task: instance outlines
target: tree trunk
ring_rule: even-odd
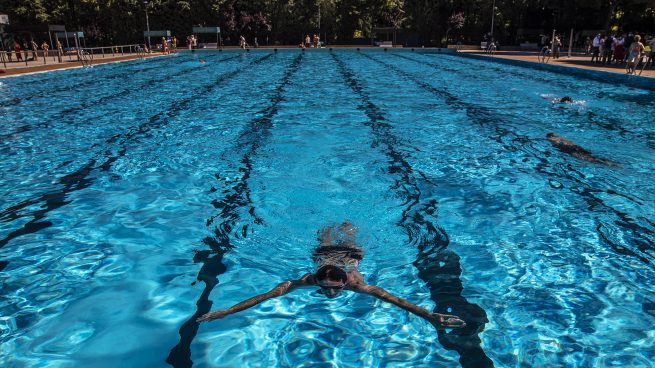
[[[77,17],[77,13],[75,7],[75,2],[71,0],[67,1],[68,14],[75,31],[79,31],[79,26]]]

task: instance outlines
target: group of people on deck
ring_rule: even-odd
[[[171,38],[162,37],[160,42],[161,44],[161,49],[162,53],[167,54],[173,53],[177,52],[177,38],[174,36]]]
[[[50,55],[49,54],[50,45],[44,40],[40,45],[32,38],[29,43],[26,41],[21,42],[17,39],[13,40],[10,40],[5,43],[6,55],[9,62],[13,60],[14,54],[17,62],[32,60],[33,61],[37,60],[39,56],[39,50],[41,50],[41,56],[45,57]],[[56,40],[56,48],[58,52],[59,60],[61,63],[61,58],[64,53],[63,46],[59,40]],[[13,53],[10,51],[13,50]]]
[[[304,41],[299,44],[298,47],[301,48],[318,48],[321,46],[320,37],[319,35],[315,34],[310,38],[309,34],[306,34]]]
[[[599,33],[592,39],[588,36],[584,44],[585,55],[591,55],[591,62],[608,65],[613,64],[625,64],[627,73],[632,75],[639,65],[648,66],[653,66],[655,63],[655,37],[650,38],[647,42],[642,42],[642,36],[629,33],[626,37],[621,33],[613,35],[606,35]],[[541,41],[542,47],[538,56],[539,62],[546,62],[551,56],[556,59],[559,57],[562,44],[561,37],[556,34],[553,40],[544,35]]]
[[[560,50],[563,45],[561,40],[561,36],[557,34],[552,40],[548,37],[546,35],[542,35],[540,42],[542,46],[540,52],[538,56],[538,61],[546,63],[551,56],[555,59],[558,59],[560,56]]]
[[[655,37],[653,37],[644,45],[641,36],[630,33],[626,36],[620,33],[616,35],[611,35],[597,34],[593,39],[587,38],[585,45],[585,52],[591,55],[591,61],[602,64],[619,64],[626,63],[626,69],[629,74],[633,74],[635,69],[645,56],[649,58],[645,61],[647,65],[653,66],[655,54]],[[650,49],[648,52],[646,46]]]
[[[257,38],[258,37],[254,37],[254,40],[252,45],[247,42],[246,38],[242,35],[240,35],[239,40],[239,47],[242,49],[246,49],[251,47],[258,48],[259,48],[259,44]]]

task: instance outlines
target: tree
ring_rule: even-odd
[[[436,45],[449,38],[454,30],[468,42],[479,42],[481,35],[490,29],[493,0],[208,0],[147,0],[147,5],[142,0],[0,0],[0,9],[8,13],[14,27],[42,24],[63,24],[70,30],[84,30],[87,36],[87,45],[143,42],[142,32],[146,29],[145,18],[146,5],[149,13],[151,29],[168,29],[179,36],[190,34],[192,25],[220,26],[226,40],[236,41],[240,32],[249,37],[270,37],[274,41],[285,44],[295,44],[307,33],[321,33],[329,42],[352,43],[355,34],[364,37],[369,36],[373,27],[382,26],[402,29],[418,36],[417,43],[425,45]],[[613,29],[639,31],[652,30],[655,25],[655,0],[496,0],[496,37],[504,42],[517,42],[517,30],[521,28],[544,29]]]
[[[448,20],[448,27],[446,33],[445,40],[447,44],[448,40],[448,36],[451,30],[455,29],[457,30],[461,29],[464,25],[465,21],[464,13],[462,12],[458,12],[451,15]]]

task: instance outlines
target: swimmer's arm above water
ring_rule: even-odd
[[[201,322],[209,321],[222,318],[228,315],[239,312],[254,306],[266,300],[284,295],[299,287],[314,285],[313,274],[307,272],[304,276],[297,280],[288,281],[281,283],[274,288],[267,292],[253,297],[239,303],[225,310],[219,310],[207,313],[195,320],[200,323]]]
[[[374,296],[379,299],[397,306],[426,320],[432,324],[436,328],[440,330],[448,328],[461,328],[466,326],[466,323],[457,316],[437,313],[433,313],[408,301],[398,297],[388,292],[382,288],[375,286],[363,284],[350,287],[353,291]]]

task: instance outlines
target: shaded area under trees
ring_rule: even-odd
[[[251,40],[257,36],[260,44],[298,44],[306,34],[320,33],[322,39],[332,44],[365,43],[376,27],[393,27],[405,36],[398,38],[399,43],[432,46],[450,42],[477,43],[490,31],[492,11],[495,17],[495,37],[505,44],[515,44],[527,40],[526,29],[549,32],[554,28],[564,33],[573,28],[577,30],[619,30],[652,33],[655,27],[655,0],[582,0],[576,1],[554,0],[496,0],[492,10],[492,0],[280,0],[0,0],[0,13],[8,13],[13,27],[41,24],[64,24],[70,30],[80,30],[86,33],[88,46],[143,42],[142,32],[146,28],[145,13],[147,7],[150,20],[150,28],[154,30],[170,30],[182,40],[190,33],[193,26],[220,26],[226,44],[237,45],[240,34]]]

